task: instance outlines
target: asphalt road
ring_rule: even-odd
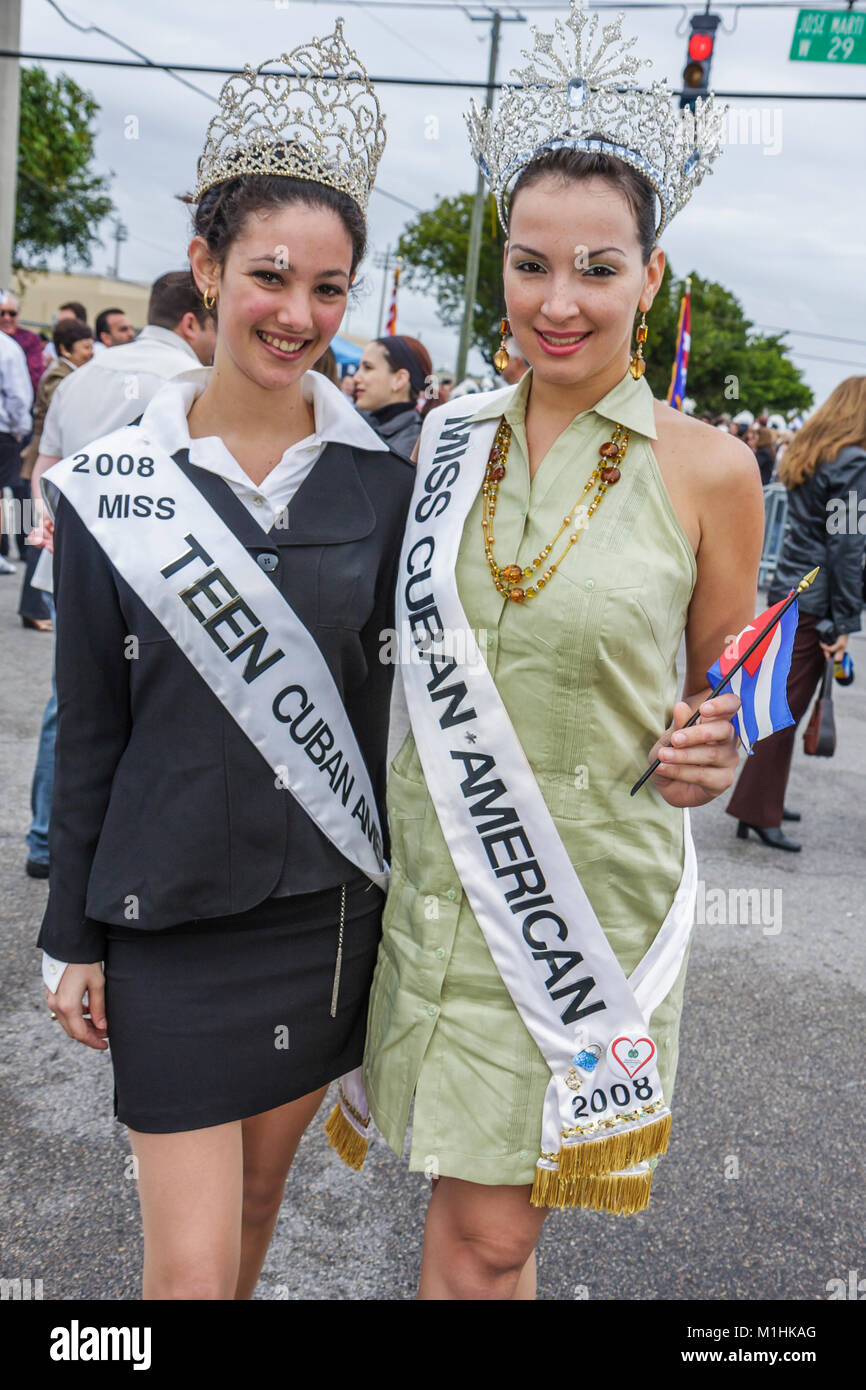
[[[686,995],[671,1150],[657,1170],[651,1210],[638,1217],[616,1219],[582,1212],[553,1213],[539,1245],[539,1299],[552,1301],[579,1299],[826,1300],[829,1282],[866,1269],[863,1235],[863,1034],[866,939],[866,637],[856,636],[851,645],[858,681],[837,693],[838,752],[833,760],[805,759],[799,742],[787,802],[803,811],[801,855],[786,855],[734,839],[734,824],[718,802],[692,816],[705,904],[696,926]],[[136,1190],[129,1174],[127,1131],[113,1120],[110,1062],[63,1036],[45,1007],[34,943],[47,889],[24,875],[30,780],[50,670],[51,638],[21,628],[15,615],[20,579],[0,577],[0,934],[2,942],[2,1277],[42,1279],[44,1299],[136,1300],[141,1254]],[[318,1119],[302,1142],[257,1296],[267,1300],[410,1300],[416,1284],[427,1184],[374,1137],[364,1172],[352,1175],[329,1149]],[[729,892],[766,889],[755,920]]]

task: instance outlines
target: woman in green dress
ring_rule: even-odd
[[[753,455],[741,442],[653,399],[642,372],[643,331],[631,355],[635,315],[648,312],[665,270],[657,233],[691,191],[678,146],[651,183],[643,173],[653,117],[670,144],[662,94],[647,91],[633,149],[598,133],[605,112],[586,99],[587,140],[578,139],[572,80],[562,107],[572,124],[569,141],[546,107],[550,138],[516,156],[526,123],[500,110],[500,134],[475,113],[474,150],[496,193],[507,234],[503,271],[508,326],[531,369],[517,386],[475,400],[462,413],[472,433],[502,420],[484,482],[465,518],[455,568],[460,603],[563,845],[626,977],[646,955],[676,897],[690,840],[687,810],[713,800],[733,782],[738,755],[730,718],[740,702],[730,693],[708,702],[707,670],[731,636],[753,618],[763,528],[762,490]],[[399,1155],[414,1098],[410,1167],[435,1178],[426,1227],[420,1294],[423,1299],[525,1299],[535,1297],[534,1249],[546,1212],[534,1188],[549,1067],[506,987],[455,867],[412,733],[392,764],[388,802],[392,842],[391,883],[370,1009],[364,1080],[373,1119]],[[673,1088],[687,948],[673,982],[648,1019],[666,1102]],[[419,444],[423,464],[426,438],[453,423],[454,403],[430,413]],[[628,795],[633,782],[657,755],[662,765],[636,797]],[[677,698],[676,656],[685,637],[683,693]],[[416,516],[435,513],[418,479]],[[586,498],[590,518],[574,530],[575,500]],[[580,38],[589,16],[575,8],[568,24]],[[520,99],[540,101],[527,84]],[[682,729],[696,708],[701,722]]]

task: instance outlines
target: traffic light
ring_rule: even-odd
[[[679,100],[680,109],[688,107],[694,112],[696,97],[706,97],[709,89],[710,72],[715,42],[715,34],[720,21],[720,16],[706,13],[691,16],[686,63],[682,75],[682,86],[684,91]]]

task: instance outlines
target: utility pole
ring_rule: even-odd
[[[125,225],[118,219],[115,223],[114,237],[115,245],[114,263],[112,270],[113,278],[119,279],[119,265],[120,245],[128,239],[128,231]]]
[[[20,80],[19,61],[17,57],[0,58],[0,289],[11,289],[16,199]],[[21,49],[20,34],[21,0],[3,0],[0,4],[0,48],[17,52]]]
[[[477,178],[470,230],[465,279],[464,309],[459,342],[455,379],[458,383],[464,378],[471,336],[479,270],[482,228],[486,201],[486,184],[480,169]],[[490,109],[493,105],[501,24],[504,17],[509,22],[526,22],[524,16],[518,12],[504,16],[497,8],[492,15],[486,96],[486,104]],[[478,16],[468,16],[475,22],[485,21],[490,18],[489,13]]]

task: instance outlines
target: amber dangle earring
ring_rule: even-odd
[[[507,317],[503,317],[501,321],[500,330],[500,346],[493,358],[493,362],[497,372],[501,374],[507,366],[510,359],[505,344],[507,338],[510,334],[510,325]]]
[[[629,366],[629,370],[634,379],[638,379],[646,373],[646,363],[643,356],[643,346],[647,339],[647,327],[645,313],[642,311],[641,322],[636,331],[636,341],[637,345],[635,353],[632,357]]]

